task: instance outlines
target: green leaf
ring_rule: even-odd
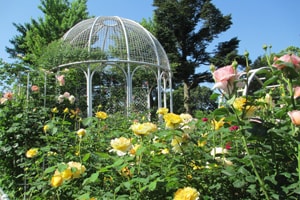
[[[66,164],[62,164],[64,163],[58,165],[58,170],[61,172],[68,168],[68,165]]]
[[[248,175],[250,176],[246,176],[245,180],[248,182],[253,183],[256,181],[256,177],[253,175]]]
[[[92,183],[96,181],[97,181],[97,180],[99,176],[99,172],[96,172],[92,174],[89,178],[85,179],[82,185],[84,185],[88,183]]]
[[[89,126],[91,123],[92,125],[92,123],[94,119],[93,117],[87,117],[89,118],[84,118],[86,119],[82,120],[82,124],[85,126]]]
[[[51,166],[53,167],[49,167],[45,169],[44,173],[46,174],[51,173],[56,170],[56,166]]]
[[[216,116],[220,116],[227,115],[228,114],[228,110],[225,108],[219,108],[215,110],[214,109],[213,115]]]
[[[233,176],[237,173],[236,172],[232,167],[227,167],[226,169],[221,171],[222,173],[228,176]]]
[[[83,200],[90,199],[90,194],[88,193],[86,193],[78,197],[79,200]]]
[[[99,173],[100,172],[95,172],[97,173],[93,173],[90,178],[91,183],[92,182],[94,182],[98,179]]]
[[[249,171],[242,166],[242,168],[241,166],[238,170],[238,172],[244,175],[248,175],[249,173]]]
[[[17,113],[16,118],[20,118],[19,119],[23,117],[23,114],[21,113],[19,114],[18,115]]]
[[[100,152],[95,153],[100,157],[102,158],[106,158],[105,159],[110,157],[109,154]]]
[[[213,101],[217,100],[220,95],[221,94],[215,93],[213,93],[210,97],[209,99]]]
[[[130,190],[131,184],[131,183],[127,181],[128,182],[123,182],[123,186],[124,185],[126,189]]]
[[[89,158],[91,154],[90,153],[86,153],[82,159],[85,163]]]
[[[245,181],[243,180],[237,180],[233,182],[233,186],[236,188],[241,188],[245,185]]]
[[[276,83],[279,78],[278,76],[272,76],[272,77],[265,81],[263,85],[266,86],[267,86],[274,83],[275,82]]]
[[[121,187],[122,186],[117,186],[119,187],[116,187],[114,191],[116,192],[114,193],[118,193],[120,191]]]
[[[101,169],[100,167],[99,172],[103,173],[104,172],[108,172],[110,170],[108,169],[112,167],[111,166],[107,166],[102,168]]]
[[[112,166],[115,167],[117,167],[123,164],[124,161],[121,159],[119,159],[115,162],[114,162]]]
[[[39,148],[41,149],[41,151],[45,152],[49,152],[51,148],[49,147],[51,146],[47,146]]]
[[[276,179],[274,178],[276,178],[275,175],[269,175],[271,176],[267,176],[263,179],[266,180],[267,180],[271,182],[276,185],[277,183]]]
[[[156,189],[157,181],[154,181],[149,184],[149,189],[150,191],[154,191]]]

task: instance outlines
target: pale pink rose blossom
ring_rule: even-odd
[[[56,77],[57,81],[58,81],[60,86],[64,86],[65,84],[65,78],[64,80],[65,76],[63,75],[59,75],[57,76]]]
[[[66,92],[62,95],[66,98],[69,98],[70,97],[70,93],[68,92]]]
[[[297,126],[299,126],[300,124],[300,111],[296,110],[295,110],[288,112],[289,117],[290,117],[293,124]]]
[[[287,66],[284,63],[288,63],[292,63],[296,69],[300,69],[300,58],[297,56],[293,54],[286,54],[284,55],[279,58],[275,57],[274,60],[274,64],[272,65],[278,69],[282,69],[286,67]],[[278,62],[278,61],[285,62],[283,63],[279,63]]]
[[[213,89],[218,88],[222,90],[226,93],[231,93],[234,87],[234,82],[237,78],[238,76],[235,69],[232,65],[229,65],[218,69],[213,72],[213,77],[215,81],[215,85],[214,85]]]
[[[299,96],[300,98],[300,86],[296,86],[295,88],[294,86],[294,99],[298,98]]]

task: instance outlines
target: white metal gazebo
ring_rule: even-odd
[[[138,71],[143,70],[150,72],[156,81],[155,86],[155,97],[158,108],[163,107],[168,107],[172,113],[173,104],[172,99],[172,78],[171,71],[167,55],[159,41],[148,31],[138,23],[134,21],[116,16],[106,16],[87,19],[79,23],[70,29],[63,37],[63,41],[75,48],[79,48],[85,50],[91,55],[102,54],[98,57],[90,57],[92,59],[62,64],[55,69],[61,70],[73,67],[80,68],[84,73],[86,81],[87,115],[92,117],[93,99],[93,77],[95,73],[114,68],[120,70],[120,74],[124,77],[124,91],[126,95],[126,101],[124,101],[124,107],[128,110],[140,95],[139,91],[134,89],[133,80],[134,76]],[[148,97],[146,100],[146,107],[150,110],[150,91],[148,91]]]

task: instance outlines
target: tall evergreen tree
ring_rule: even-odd
[[[153,4],[156,8],[154,12],[155,30],[155,35],[162,44],[168,54],[174,74],[174,79],[175,85],[183,85],[184,89],[184,105],[186,113],[191,113],[190,106],[190,91],[199,85],[199,83],[212,80],[210,72],[206,71],[198,72],[199,66],[208,65],[213,56],[225,51],[230,53],[237,54],[237,51],[233,51],[237,48],[239,41],[235,38],[231,39],[227,44],[220,43],[216,51],[214,52],[209,52],[207,48],[219,34],[229,29],[232,23],[231,20],[231,15],[224,15],[212,4],[210,0],[154,0]],[[217,58],[213,60],[219,62]],[[235,57],[235,55],[231,55],[231,57]]]
[[[38,20],[32,19],[30,23],[26,23],[23,25],[14,23],[14,25],[17,29],[17,31],[21,33],[9,41],[14,46],[11,48],[6,46],[6,50],[12,58],[16,58],[21,56],[23,61],[28,64],[32,65],[36,64],[45,47],[52,42],[62,37],[65,32],[77,23],[83,20],[88,18],[87,5],[86,7],[87,0],[75,0],[71,3],[67,0],[41,0],[41,5],[37,7],[44,13],[44,16],[37,19]]]

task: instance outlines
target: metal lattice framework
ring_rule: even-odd
[[[145,70],[153,76],[156,80],[155,87],[156,94],[154,95],[157,102],[157,107],[169,107],[171,112],[173,106],[172,97],[171,72],[167,55],[159,42],[152,34],[139,24],[131,20],[122,18],[117,16],[105,16],[103,17],[97,17],[85,20],[79,23],[72,28],[63,36],[63,40],[75,48],[80,48],[87,51],[91,55],[91,59],[75,62],[63,64],[57,67],[60,69],[74,67],[78,67],[84,72],[86,80],[87,108],[88,117],[92,115],[93,93],[93,77],[95,73],[104,72],[108,69],[114,67],[121,71],[122,77],[124,74],[124,86],[126,95],[126,99],[123,105],[128,108],[134,105],[145,105],[145,103],[135,102],[135,100],[140,101],[146,100],[146,107],[150,109],[150,95],[153,94],[153,90],[145,90],[149,97],[141,98],[140,90],[135,90],[133,84],[133,78],[137,71]],[[169,99],[166,95],[170,95]]]

